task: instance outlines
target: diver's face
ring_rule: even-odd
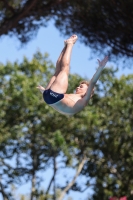
[[[84,95],[86,92],[88,88],[88,86],[87,85],[83,83],[84,84],[80,84],[76,89],[76,94],[80,94]]]

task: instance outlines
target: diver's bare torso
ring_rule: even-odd
[[[80,100],[80,105],[82,105],[81,103],[83,98],[76,94],[64,94],[64,98],[57,102],[53,104],[50,104],[50,106],[54,108],[56,110],[61,113],[69,116],[73,115],[81,110],[80,108],[81,107],[77,105],[77,101],[78,103]]]

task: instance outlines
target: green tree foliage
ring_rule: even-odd
[[[133,114],[133,75],[123,76],[118,80],[115,76],[115,70],[105,68],[100,79],[101,84],[98,84],[94,97],[86,108],[82,112],[78,113],[72,117],[67,117],[58,113],[44,103],[42,96],[36,87],[39,83],[45,87],[51,75],[54,71],[54,67],[47,55],[44,56],[38,51],[30,62],[25,57],[22,63],[15,62],[13,64],[9,62],[6,65],[0,64],[0,157],[0,192],[4,199],[13,199],[13,195],[10,188],[13,184],[16,188],[29,181],[31,184],[31,191],[29,191],[29,197],[22,196],[23,199],[43,199],[47,200],[54,199],[63,199],[64,195],[71,190],[82,192],[90,188],[94,189],[94,195],[90,198],[95,200],[108,199],[109,196],[122,196],[126,195],[131,199],[133,175],[131,170],[133,165],[132,158]],[[73,92],[75,88],[83,77],[76,75],[70,75],[68,92]],[[47,168],[51,168],[51,176],[49,180],[48,186],[42,189],[40,186],[43,180],[43,175],[46,179]],[[66,177],[62,183],[57,179],[59,171],[65,173]],[[75,178],[85,176],[85,183],[81,184],[82,183]],[[68,170],[73,169],[73,176],[70,180]]]
[[[9,1],[5,0],[0,0],[0,36],[10,34],[8,35],[16,34],[22,43],[28,42],[36,33],[40,26],[46,27],[50,19],[53,19],[56,27],[60,30],[62,34],[67,35],[67,36],[73,33],[77,33],[82,42],[91,47],[95,51],[99,50],[103,52],[105,48],[107,53],[107,49],[112,55],[124,57],[132,58],[133,54],[133,47],[132,43],[133,39],[133,25],[133,0],[119,0],[115,1],[97,0],[70,0],[72,1],[66,0],[12,0]]]
[[[21,177],[25,177],[25,181],[31,178],[33,186],[33,192],[35,185],[35,171],[43,169],[43,161],[48,160],[47,155],[41,153],[48,147],[42,146],[41,152],[36,150],[38,148],[41,146],[44,136],[45,135],[39,133],[35,135],[35,130],[39,123],[39,113],[40,109],[39,107],[43,108],[38,100],[38,96],[36,94],[36,85],[42,78],[45,82],[49,76],[54,68],[51,62],[47,61],[47,54],[44,58],[39,52],[34,57],[30,63],[25,57],[22,64],[14,63],[14,65],[8,62],[4,67],[1,63],[0,70],[1,77],[0,80],[1,88],[0,95],[1,99],[0,104],[1,109],[0,126],[1,133],[0,136],[1,146],[0,144],[1,160],[1,184],[5,184],[3,186],[3,193],[8,193],[4,191],[4,188],[10,189],[7,186],[8,184],[13,183],[19,184]],[[38,142],[35,147],[33,144],[34,141]],[[9,163],[11,159],[14,166]],[[43,74],[45,73],[47,66],[48,68],[47,73]],[[41,115],[48,111],[46,109]],[[24,167],[22,161],[26,162]],[[38,118],[37,115],[37,111],[38,113]],[[8,162],[5,160],[8,159]],[[15,159],[15,161],[12,160]]]
[[[103,90],[104,96],[100,100],[97,105],[97,112],[101,113],[99,116],[100,125],[97,129],[97,131],[94,135],[94,143],[93,159],[91,162],[91,164],[87,163],[84,173],[86,174],[88,171],[88,176],[95,177],[94,196],[89,199],[98,200],[105,200],[109,198],[109,196],[116,196],[120,198],[122,196],[127,196],[129,200],[133,198],[132,194],[133,188],[133,175],[132,171],[133,161],[133,151],[132,147],[133,143],[132,141],[133,135],[133,75],[123,76],[118,80],[117,78],[113,78],[111,73],[108,77],[105,70],[101,78],[101,81],[103,85]],[[105,80],[107,77],[110,81],[110,83]]]
[[[0,150],[1,158],[0,162],[1,168],[1,192],[4,198],[11,199],[12,194],[7,192],[10,191],[10,185],[14,183],[17,188],[21,184],[30,181],[32,186],[30,192],[29,190],[31,200],[41,198],[42,193],[41,193],[39,188],[42,181],[42,176],[38,175],[38,172],[43,173],[49,168],[53,169],[48,187],[44,189],[45,199],[54,198],[63,192],[64,196],[68,190],[70,190],[80,172],[81,171],[85,161],[84,150],[79,154],[76,149],[79,148],[80,143],[74,133],[78,123],[80,124],[80,116],[76,121],[74,117],[70,118],[61,115],[45,104],[40,93],[35,87],[39,84],[46,85],[51,74],[53,74],[54,67],[52,63],[48,60],[47,55],[43,56],[39,52],[34,55],[33,59],[29,62],[26,57],[21,64],[16,62],[13,64],[9,62],[4,66],[2,63],[0,66],[0,83],[1,87],[0,94],[0,106],[1,110],[0,117]],[[67,167],[77,168],[77,172],[73,179],[73,182],[67,187],[69,179],[61,183],[56,184],[56,175],[59,168],[67,168]],[[81,79],[82,78],[76,75],[74,76],[70,75],[70,88],[67,90],[72,92]],[[77,128],[77,133],[81,138],[81,134]],[[60,189],[60,193],[55,194],[58,188]],[[58,160],[60,157],[60,164],[58,168]],[[54,191],[51,195],[51,190],[52,186]],[[78,127],[82,129],[82,125]]]

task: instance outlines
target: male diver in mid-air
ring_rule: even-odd
[[[48,84],[45,88],[39,85],[37,88],[43,93],[43,97],[45,102],[60,113],[70,116],[71,116],[80,111],[87,105],[90,99],[94,93],[94,87],[96,83],[100,76],[100,75],[108,60],[108,56],[105,57],[102,61],[98,60],[99,66],[96,72],[89,83],[86,81],[82,81],[76,89],[76,92],[73,94],[68,94],[66,93],[68,86],[68,79],[70,63],[71,54],[73,46],[77,40],[78,39],[77,35],[72,35],[69,39],[65,40],[65,46],[62,51],[57,61],[56,66],[55,74],[53,75]]]

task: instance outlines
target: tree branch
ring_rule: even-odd
[[[15,27],[17,26],[18,21],[22,19],[34,6],[38,1],[39,0],[28,0],[27,2],[21,11],[20,13],[20,10],[17,14],[13,15],[13,17],[5,21],[6,22],[2,25],[3,27],[0,32],[0,35],[4,34],[9,30],[10,30]]]
[[[3,24],[1,24],[0,35],[6,34],[6,33],[10,31],[14,28],[16,28],[19,21],[23,19],[27,16],[27,18],[30,11],[30,17],[33,14],[33,16],[35,15],[34,12],[32,13],[31,10],[32,9],[36,6],[35,5],[39,3],[38,0],[28,0],[22,9],[23,10],[20,10],[10,18],[3,20]],[[52,8],[52,6],[60,4],[65,2],[68,0],[56,0],[52,1],[54,0],[50,1],[47,5],[41,7],[41,10],[43,10],[43,13],[49,9],[47,8]],[[39,12],[40,13],[38,9],[37,12]],[[1,0],[3,1],[5,0]]]
[[[96,185],[94,184],[88,184],[90,185],[86,185],[88,186],[86,187],[82,190],[80,191],[81,193],[85,192],[88,188],[88,187]]]
[[[54,160],[53,161],[54,161],[54,172],[53,175],[49,184],[48,188],[47,188],[47,191],[46,191],[46,197],[45,197],[45,200],[47,200],[47,195],[48,195],[52,182],[55,181],[55,176],[57,171],[56,159],[55,158],[56,158],[55,155],[54,158],[53,158]],[[55,188],[55,185],[54,185],[54,188]],[[55,184],[55,183],[54,184]]]
[[[55,154],[53,159],[54,165],[54,180],[53,178],[54,186],[54,191],[53,200],[56,200],[56,190],[55,177],[57,169],[56,160]]]
[[[86,159],[86,157],[84,157],[79,165],[78,169],[73,179],[66,187],[62,192],[58,200],[62,200],[64,197],[64,196],[68,190],[72,187],[75,182],[77,177],[78,177],[85,163]]]
[[[1,187],[0,191],[3,197],[3,200],[8,200],[9,199],[6,193],[5,192],[2,184],[0,180],[0,189]]]

